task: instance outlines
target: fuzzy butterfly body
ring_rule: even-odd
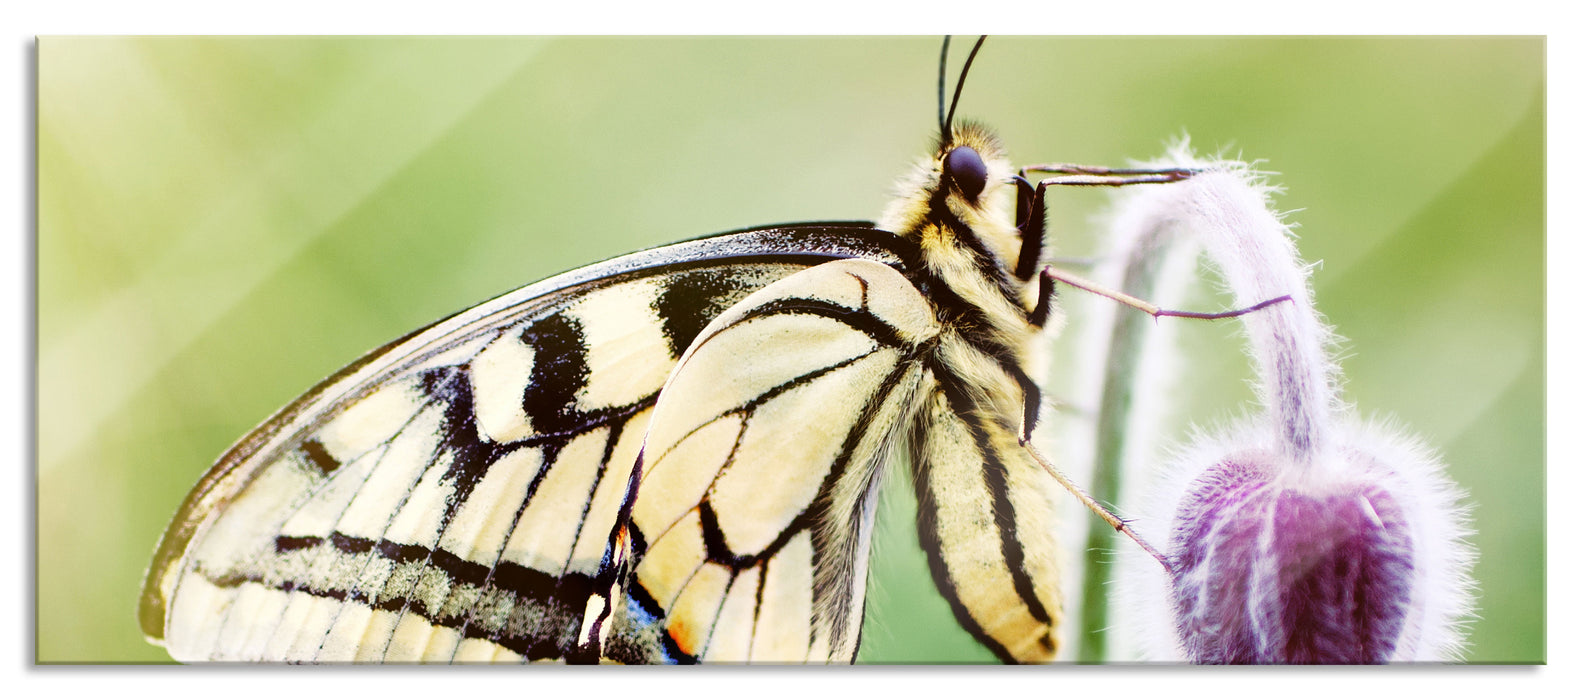
[[[1022,444],[1037,419],[1038,389],[1028,369],[1035,337],[1058,321],[1049,278],[1032,274],[1041,244],[1042,194],[1017,177],[987,129],[942,121],[941,146],[916,167],[878,223],[799,224],[723,234],[606,261],[520,289],[397,340],[338,372],[237,443],[193,489],[162,541],[144,587],[140,615],[145,633],[181,660],[385,661],[850,662],[858,652],[877,489],[891,453],[906,452],[919,508],[918,530],[935,582],[963,626],[1004,661],[1052,660],[1061,610],[1054,540],[1056,487]]]

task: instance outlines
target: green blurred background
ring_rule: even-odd
[[[562,270],[657,244],[760,223],[877,216],[894,180],[934,137],[937,37],[821,39],[430,39],[42,38],[38,45],[38,341],[36,659],[41,662],[152,662],[168,658],[141,638],[134,615],[143,569],[168,518],[210,462],[260,420],[363,351],[469,304]],[[1545,47],[1542,39],[1384,38],[1140,39],[992,38],[976,62],[959,114],[995,125],[1017,162],[1119,163],[1160,154],[1164,141],[1188,132],[1199,149],[1261,159],[1288,191],[1276,204],[1295,213],[1303,256],[1324,262],[1314,277],[1319,307],[1345,338],[1346,396],[1365,413],[1393,414],[1438,447],[1475,506],[1480,618],[1472,626],[1470,661],[1526,664],[1544,661],[1544,171]],[[861,661],[991,661],[954,623],[930,581],[910,527],[905,487],[884,496]],[[1234,329],[1216,325],[1187,360],[1200,423],[1225,417],[1250,395]],[[1058,253],[1092,252],[1089,219],[1105,202],[1102,192],[1059,192],[1050,200]]]

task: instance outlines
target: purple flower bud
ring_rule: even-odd
[[[1356,482],[1311,486],[1282,484],[1274,461],[1263,455],[1240,455],[1209,468],[1191,486],[1176,515],[1171,539],[1173,600],[1180,636],[1189,658],[1200,663],[1276,663],[1299,664],[1382,663],[1391,659],[1404,629],[1413,590],[1412,539],[1397,499],[1376,484]]]
[[[1205,170],[1191,179],[1131,197],[1117,224],[1128,240],[1145,241],[1177,229],[1197,235],[1240,307],[1285,295],[1291,300],[1242,316],[1262,408],[1228,429],[1198,436],[1161,472],[1132,529],[1164,544],[1168,573],[1152,561],[1126,565],[1115,598],[1133,616],[1121,623],[1145,658],[1214,663],[1332,664],[1454,660],[1458,655],[1471,602],[1469,572],[1473,556],[1461,496],[1432,452],[1394,427],[1362,421],[1339,397],[1340,372],[1329,351],[1334,341],[1314,307],[1306,269],[1297,255],[1289,229],[1269,210],[1269,188],[1244,164],[1198,162],[1182,149],[1170,163]],[[1138,243],[1135,255],[1158,254]]]

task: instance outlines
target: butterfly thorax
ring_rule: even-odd
[[[988,334],[1010,347],[1025,344],[1030,330],[1026,315],[1036,301],[1036,285],[1012,273],[1023,242],[1014,226],[1012,210],[1014,190],[1010,183],[1015,172],[996,136],[986,128],[968,122],[955,128],[950,142],[937,146],[932,156],[919,160],[897,186],[897,195],[881,216],[878,225],[919,246],[919,282],[928,285],[932,293],[942,286],[951,293],[942,300],[940,320],[948,326],[959,326],[977,336]],[[969,148],[980,157],[986,174],[981,192],[971,196],[952,184],[944,163],[953,150]],[[978,313],[964,313],[962,305],[973,307]]]
[[[913,281],[930,292],[943,331],[937,354],[970,391],[1008,416],[1020,415],[1012,397],[1020,398],[1020,390],[1008,389],[1005,368],[1027,366],[1037,328],[1028,322],[1029,313],[1036,303],[1036,284],[1013,273],[1022,244],[1012,212],[1014,190],[1010,183],[1015,172],[997,137],[988,128],[969,122],[954,127],[950,141],[937,146],[932,156],[918,160],[912,171],[898,183],[897,194],[880,219],[879,226],[917,244],[919,255]],[[964,191],[951,181],[945,160],[960,147],[970,149],[982,160],[985,176],[981,192]],[[1058,325],[1058,316],[1046,323],[1046,328]]]

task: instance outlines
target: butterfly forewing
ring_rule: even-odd
[[[605,641],[605,656],[623,662],[683,661],[779,663],[850,661],[855,656],[862,613],[875,490],[889,448],[912,409],[924,376],[921,357],[931,349],[938,331],[932,307],[899,272],[868,260],[827,263],[784,279],[749,296],[702,331],[661,393],[643,450],[635,496],[622,539],[627,560],[635,563]]]
[[[243,440],[200,482],[167,534],[144,589],[144,629],[182,659],[383,660],[501,660],[563,657],[574,644],[594,577],[599,574],[655,398],[674,364],[704,325],[757,288],[826,260],[860,256],[895,265],[889,239],[856,223],[762,229],[722,235],[612,260],[528,287],[458,315],[381,349],[331,378]]]

